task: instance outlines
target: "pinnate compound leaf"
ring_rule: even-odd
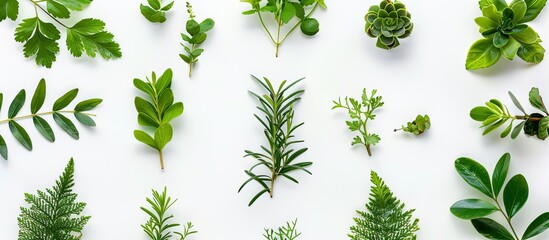
[[[87,111],[91,110],[98,106],[98,105],[102,103],[102,99],[97,98],[85,100],[76,105],[74,110],[78,112]]]
[[[466,69],[471,70],[475,70],[485,68],[493,65],[497,63],[502,54],[501,50],[495,46],[493,44],[491,39],[480,39],[473,44],[470,49],[467,57],[466,64]]]
[[[79,112],[75,112],[74,115],[77,120],[78,121],[84,125],[90,127],[95,127],[96,125],[95,121],[92,118],[85,114]]]
[[[450,210],[452,214],[459,218],[469,220],[483,217],[498,211],[498,208],[491,204],[483,200],[477,199],[466,199],[457,202],[451,206]]]
[[[67,38],[66,40],[67,46],[72,55],[79,58],[85,52],[89,57],[94,58],[96,57],[97,53],[103,58],[107,60],[120,58],[122,55],[119,44],[114,41],[114,35],[104,30],[105,24],[103,21],[96,19],[88,18],[80,21],[72,27],[67,29]]]
[[[91,0],[54,0],[62,4],[67,8],[71,10],[77,11],[81,11],[86,7],[93,1]]]
[[[480,219],[475,219],[471,220],[472,223],[475,228],[480,234],[489,239],[506,240],[514,240],[514,238],[505,227],[491,219],[485,218],[478,218]]]
[[[155,141],[159,151],[162,151],[165,146],[171,141],[173,134],[173,130],[172,126],[168,123],[162,123],[155,132],[154,137],[154,141]]]
[[[33,146],[30,137],[25,129],[15,121],[9,121],[9,127],[12,134],[20,144],[24,146],[27,150],[32,150]]]
[[[495,197],[499,197],[498,196],[505,182],[510,164],[511,157],[509,153],[505,153],[499,160],[496,166],[492,175],[492,181],[493,189]]]
[[[34,115],[33,120],[34,125],[40,134],[49,141],[52,142],[56,141],[55,140],[55,135],[51,127],[48,122],[43,119],[43,118],[39,116],[35,116]]]
[[[41,79],[34,93],[33,97],[31,101],[31,112],[32,114],[36,114],[40,109],[43,105],[45,99],[46,93],[46,89],[45,80]]]
[[[60,38],[60,32],[53,24],[44,22],[37,17],[25,19],[23,20],[16,29],[15,38],[16,41],[25,43],[23,49],[25,57],[29,58],[30,57],[35,56],[35,60],[37,64],[51,69],[52,64],[56,59],[56,55],[59,51],[59,46],[57,42]]]
[[[457,171],[460,175],[469,185],[478,190],[484,194],[489,197],[493,197],[493,194],[489,175],[486,169],[479,163],[469,158],[461,157],[463,158],[458,158],[455,162],[455,167]]]
[[[76,97],[78,93],[79,90],[77,89],[72,89],[59,98],[55,101],[52,110],[54,111],[58,111],[63,109],[69,105]]]
[[[548,0],[525,0],[525,1],[527,5],[527,10],[524,16],[519,22],[521,23],[528,22],[533,20],[538,16],[545,6],[547,1]]]
[[[135,130],[134,133],[134,137],[139,141],[155,149],[159,150],[154,139],[146,133],[143,131],[139,130]]]
[[[526,180],[523,175],[519,174],[510,179],[505,188],[503,194],[503,198],[506,212],[511,219],[524,205],[528,198],[529,192],[528,185]]]
[[[68,135],[77,140],[79,139],[79,133],[75,126],[70,119],[61,114],[56,112],[56,113],[53,114],[54,121],[58,124],[58,126],[62,128]]]
[[[18,0],[0,0],[0,22],[8,18],[14,21],[16,20],[19,12],[19,4]]]
[[[0,137],[0,155],[5,159],[3,160],[7,160],[8,158],[8,152],[7,145],[3,137],[2,136],[1,134]]]
[[[24,104],[26,99],[26,95],[25,90],[21,90],[12,101],[8,110],[8,118],[14,118],[19,112],[22,108]]]
[[[531,238],[542,233],[549,228],[549,212],[545,212],[535,219],[527,228],[524,234],[522,239],[524,240],[530,238]]]

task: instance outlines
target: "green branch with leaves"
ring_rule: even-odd
[[[491,181],[487,170],[479,163],[472,159],[463,157],[456,160],[455,165],[456,170],[467,184],[479,191],[490,199],[489,201],[481,199],[467,199],[461,200],[452,205],[450,209],[453,215],[461,219],[470,220],[476,230],[484,237],[490,239],[519,240],[526,240],[542,233],[549,228],[549,212],[545,212],[538,217],[529,225],[521,238],[517,233],[516,228],[512,223],[512,219],[522,208],[525,204],[528,198],[529,192],[528,184],[524,176],[520,174],[514,176],[505,184],[509,170],[511,157],[509,153],[505,153],[498,162],[493,172]],[[510,231],[502,225],[494,220],[486,217],[496,212],[500,212],[510,227]],[[499,197],[502,189],[503,191],[503,208]]]
[[[23,19],[15,31],[15,40],[24,44],[23,51],[26,58],[34,57],[37,65],[45,66],[50,69],[60,49],[57,41],[61,38],[59,29],[53,24],[44,21],[39,17],[39,12],[45,14],[66,30],[66,45],[71,54],[75,57],[81,57],[85,52],[90,58],[95,58],[97,54],[107,60],[120,58],[122,55],[119,44],[113,40],[114,36],[105,30],[105,23],[98,19],[88,18],[79,21],[71,27],[69,27],[58,19],[68,19],[71,15],[71,11],[81,11],[90,4],[92,0],[25,0],[34,6],[35,17],[31,18]],[[17,20],[19,13],[19,0],[0,0],[0,22],[8,18],[14,21]]]
[[[430,129],[431,125],[430,117],[427,115],[421,116],[423,115],[417,115],[414,121],[410,122],[398,129],[394,129],[394,132],[401,131],[407,132],[416,135],[420,135],[426,131],[426,130]]]
[[[254,181],[261,185],[262,189],[253,197],[249,203],[249,207],[262,195],[267,193],[273,198],[275,182],[279,177],[283,177],[295,183],[299,183],[299,181],[289,174],[296,171],[303,171],[311,175],[311,172],[306,169],[314,163],[310,162],[304,162],[294,163],[296,159],[308,150],[308,148],[294,148],[294,145],[304,142],[303,140],[295,140],[294,132],[305,123],[294,124],[294,105],[300,100],[304,90],[291,91],[290,89],[304,79],[302,79],[292,82],[286,85],[287,81],[283,81],[276,89],[266,77],[263,81],[253,76],[251,77],[261,85],[266,94],[261,95],[251,92],[250,93],[258,100],[260,104],[257,108],[264,114],[263,118],[254,113],[254,115],[264,128],[264,135],[268,143],[267,147],[261,146],[262,152],[257,152],[246,150],[244,157],[251,157],[258,161],[250,169],[245,171],[246,175],[249,177],[241,186],[238,191],[239,192],[249,183]],[[253,172],[258,167],[263,167],[264,173],[258,174]]]
[[[241,0],[241,2],[246,2],[252,5],[252,9],[243,12],[244,15],[250,15],[257,14],[262,26],[268,34],[269,38],[276,48],[275,56],[278,57],[279,47],[298,26],[306,36],[315,36],[319,31],[319,21],[311,17],[311,16],[319,6],[326,9],[326,5],[323,0],[252,0]],[[264,21],[263,13],[273,13],[276,29],[275,33],[271,32]],[[294,18],[298,19],[297,23],[290,28],[291,29],[284,34],[282,32],[282,27],[287,24],[289,24]],[[261,4],[267,2],[263,5]]]
[[[377,134],[369,133],[367,127],[367,122],[370,120],[374,120],[376,116],[373,112],[384,105],[384,103],[381,96],[376,96],[378,90],[374,89],[371,93],[369,97],[365,89],[363,89],[361,99],[359,100],[352,98],[346,97],[343,103],[340,97],[337,101],[333,101],[334,105],[331,109],[346,109],[352,121],[345,121],[350,130],[354,132],[357,131],[361,134],[353,139],[352,145],[356,145],[359,144],[365,147],[370,157],[372,155],[370,147],[377,144],[381,139]]]
[[[74,182],[74,160],[71,158],[64,171],[57,181],[55,186],[44,191],[37,191],[36,195],[25,193],[25,201],[31,207],[21,207],[21,213],[18,218],[19,232],[18,240],[55,239],[68,239],[73,240],[82,238],[82,230],[91,217],[89,216],[82,216],[81,214],[86,206],[86,203],[80,202],[76,202],[77,194],[73,192]]]
[[[157,80],[156,72],[152,72],[152,79],[146,78],[146,82],[136,78],[133,82],[134,86],[148,96],[148,100],[138,96],[135,99],[134,104],[138,114],[137,120],[139,125],[153,130],[153,137],[143,130],[134,130],[134,137],[139,141],[158,151],[161,169],[164,169],[163,150],[166,145],[170,142],[173,136],[173,129],[170,122],[182,114],[184,110],[183,102],[178,102],[174,103],[174,95],[171,88],[173,73],[171,69],[167,69]]]
[[[180,54],[181,59],[186,62],[189,66],[189,77],[191,77],[194,64],[198,61],[198,57],[203,53],[204,49],[197,47],[201,44],[207,39],[207,32],[213,28],[215,24],[214,20],[208,18],[203,21],[199,23],[195,20],[195,16],[191,6],[189,2],[186,3],[187,11],[189,14],[189,19],[186,23],[186,30],[189,35],[181,32],[181,36],[184,41],[188,43],[188,46],[182,43],[181,44],[184,48],[186,54]]]
[[[286,225],[283,226],[276,229],[277,230],[271,229],[264,229],[265,233],[262,235],[264,236],[266,240],[295,240],[302,234],[296,230],[297,223],[297,219],[294,221],[290,222],[286,222]]]
[[[33,95],[30,106],[30,114],[24,115],[18,115],[26,102],[26,93],[24,89],[15,96],[10,105],[8,111],[7,119],[0,120],[0,124],[8,124],[10,130],[15,139],[24,147],[31,152],[33,148],[33,143],[28,133],[25,129],[19,122],[26,119],[32,119],[35,127],[42,136],[50,142],[54,142],[56,138],[51,126],[42,116],[51,115],[58,126],[65,131],[68,135],[77,140],[79,139],[79,131],[71,120],[64,115],[67,114],[73,114],[77,121],[88,127],[95,127],[96,123],[91,117],[96,115],[87,112],[98,106],[103,100],[96,98],[81,101],[75,106],[73,110],[64,110],[77,96],[79,89],[73,89],[69,91],[55,101],[50,111],[39,112],[44,103],[46,95],[46,83],[42,78],[39,82]],[[8,148],[5,140],[0,134],[0,154],[6,161],[8,158]],[[3,103],[3,94],[0,92],[0,111]]]
[[[195,226],[189,221],[183,228],[183,233],[171,230],[182,225],[178,223],[173,223],[174,216],[168,213],[170,207],[178,200],[176,199],[172,201],[171,197],[167,195],[167,188],[165,187],[162,193],[152,189],[153,198],[146,198],[146,201],[150,204],[150,208],[142,207],[140,209],[149,216],[149,220],[141,226],[144,231],[151,240],[169,240],[175,235],[179,236],[179,240],[184,240],[189,236],[198,232],[192,229]]]
[[[366,206],[366,211],[357,211],[361,218],[354,218],[355,226],[350,227],[351,233],[347,236],[353,240],[372,240],[376,239],[391,240],[416,240],[416,232],[419,231],[419,219],[413,219],[413,214],[415,209],[404,211],[405,205],[395,197],[389,188],[376,172],[371,171],[371,180],[372,184],[369,202]]]
[[[148,6],[141,4],[140,5],[140,10],[143,16],[149,21],[155,23],[163,23],[167,20],[166,17],[166,12],[170,10],[173,6],[174,5],[174,1],[164,6],[161,5],[161,1],[159,0],[147,0],[149,5]]]
[[[507,107],[498,100],[496,99],[492,99],[483,106],[477,106],[470,111],[470,117],[476,121],[482,122],[481,128],[485,128],[483,135],[485,135],[504,125],[506,122],[510,121],[509,125],[506,127],[500,135],[501,138],[506,138],[509,134],[513,140],[520,134],[522,129],[526,135],[535,136],[544,141],[549,135],[549,112],[546,107],[541,96],[540,97],[539,89],[534,87],[529,93],[529,101],[532,106],[543,113],[535,113],[527,114],[525,110],[512,92],[508,92],[511,99],[514,104],[524,115],[511,115]],[[513,123],[517,121],[521,122],[513,128]]]

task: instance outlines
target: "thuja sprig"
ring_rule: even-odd
[[[275,45],[276,51],[275,56],[278,57],[279,47],[298,26],[305,35],[312,36],[318,33],[319,29],[319,22],[311,16],[319,6],[323,8],[327,8],[323,0],[245,0],[240,1],[252,4],[252,9],[243,12],[244,15],[250,15],[257,14],[258,17],[263,27],[267,33],[271,42]],[[274,34],[267,27],[262,14],[265,12],[272,13],[276,24],[276,30]],[[284,34],[282,32],[282,27],[287,24],[289,24],[294,17],[298,19],[297,23]],[[263,6],[262,3],[266,3]]]
[[[416,119],[414,121],[410,122],[398,129],[393,130],[396,132],[402,130],[402,131],[411,133],[415,135],[419,135],[423,133],[430,128],[431,124],[431,122],[429,116],[427,115],[421,116],[423,115],[417,115]]]
[[[549,228],[549,212],[543,213],[529,225],[520,239],[517,233],[516,228],[512,223],[512,219],[522,208],[525,204],[528,198],[529,192],[528,184],[524,176],[520,174],[513,176],[504,187],[510,164],[511,157],[509,153],[505,153],[498,162],[493,172],[491,181],[487,170],[479,163],[472,159],[463,157],[456,160],[455,165],[456,170],[467,184],[481,192],[491,200],[487,201],[482,199],[465,199],[457,202],[451,206],[450,210],[452,214],[461,219],[470,220],[477,231],[486,238],[492,239],[523,240],[531,238],[543,232]],[[496,212],[500,212],[510,227],[510,231],[498,222],[486,217]],[[499,196],[502,189],[503,191],[503,208]]]
[[[351,131],[357,131],[361,134],[353,139],[352,145],[361,144],[366,148],[369,156],[372,156],[371,147],[377,144],[381,139],[377,134],[369,133],[367,129],[367,122],[370,120],[374,120],[376,116],[373,112],[384,105],[384,103],[381,96],[376,96],[377,92],[376,88],[372,91],[369,97],[365,89],[363,89],[361,100],[357,100],[353,98],[346,97],[343,103],[340,97],[337,101],[333,101],[334,105],[331,109],[339,109],[339,108],[347,110],[349,115],[352,120],[345,122]]]
[[[147,76],[146,81],[138,79],[134,79],[133,84],[139,90],[147,94],[148,100],[136,96],[134,104],[139,116],[137,117],[139,125],[155,130],[153,136],[141,130],[134,130],[134,137],[139,141],[157,150],[159,155],[161,169],[164,169],[163,150],[166,145],[171,141],[173,134],[173,129],[170,122],[183,113],[184,107],[182,102],[178,102],[174,103],[174,96],[171,87],[173,73],[171,69],[167,69],[158,79],[154,71],[150,80]]]
[[[207,36],[206,32],[210,30],[214,27],[215,23],[210,17],[199,23],[195,20],[195,16],[192,10],[192,5],[188,2],[186,4],[189,15],[189,19],[186,23],[186,30],[189,35],[182,33],[181,34],[182,39],[189,44],[188,46],[182,43],[181,44],[184,48],[186,54],[180,54],[181,59],[186,62],[189,66],[189,77],[193,76],[192,75],[192,71],[194,64],[198,61],[198,57],[203,53],[204,49],[197,47],[201,44],[206,40]]]
[[[481,128],[485,127],[483,134],[483,136],[493,131],[509,121],[510,121],[509,125],[504,129],[500,136],[502,139],[510,135],[513,140],[518,136],[522,129],[526,135],[535,136],[544,141],[549,135],[549,113],[539,93],[539,89],[534,87],[529,93],[529,101],[532,106],[543,113],[535,113],[527,114],[522,106],[513,93],[508,92],[511,99],[514,104],[524,115],[511,115],[507,107],[498,100],[496,99],[492,99],[483,106],[474,107],[470,112],[471,118],[476,121],[482,122]],[[517,121],[521,122],[513,128],[513,123]]]
[[[167,188],[165,187],[162,193],[152,189],[153,198],[146,198],[146,201],[151,205],[150,208],[141,207],[141,210],[149,216],[149,220],[141,226],[144,231],[151,240],[168,240],[172,238],[174,234],[180,236],[179,240],[185,240],[190,235],[198,233],[198,232],[191,229],[195,226],[189,221],[183,228],[183,233],[171,230],[182,225],[178,223],[173,223],[174,216],[168,212],[170,208],[178,199],[172,201],[171,197],[167,195]]]
[[[280,227],[276,230],[272,229],[264,229],[265,231],[266,232],[262,235],[268,240],[296,240],[301,234],[302,233],[298,232],[296,228],[297,224],[297,219],[294,221],[290,222],[286,222],[286,225]]]
[[[79,21],[71,27],[63,23],[58,19],[68,19],[71,15],[71,11],[81,11],[90,4],[93,0],[24,0],[34,6],[35,17],[31,18],[23,19],[15,31],[15,41],[24,43],[23,50],[25,57],[35,57],[36,64],[50,68],[55,61],[59,48],[58,40],[61,38],[59,30],[54,24],[45,22],[39,17],[39,12],[43,13],[52,19],[60,26],[66,30],[66,45],[71,54],[75,57],[81,57],[85,52],[89,57],[94,58],[98,54],[105,59],[115,59],[120,58],[122,54],[118,43],[113,40],[114,36],[105,30],[105,23],[98,19],[89,18]],[[17,20],[19,12],[19,0],[0,0],[0,22],[8,18],[14,21]]]
[[[155,23],[162,23],[166,21],[166,12],[170,10],[173,6],[174,5],[174,1],[164,6],[161,6],[161,1],[159,0],[148,0],[148,2],[149,6],[148,6],[141,4],[140,6],[140,10],[143,16],[149,21]]]
[[[78,89],[73,89],[69,91],[55,101],[51,110],[42,112],[39,112],[44,103],[46,95],[46,83],[44,79],[40,79],[32,98],[30,106],[30,114],[24,115],[18,115],[25,104],[26,98],[26,94],[25,90],[21,90],[15,97],[9,106],[7,119],[0,120],[0,124],[8,124],[11,132],[15,139],[24,147],[30,151],[33,149],[33,143],[29,135],[23,126],[17,123],[23,120],[32,118],[35,127],[42,136],[47,140],[51,142],[55,141],[55,135],[50,125],[42,116],[51,115],[56,123],[61,128],[74,139],[79,139],[79,132],[74,124],[65,114],[73,114],[77,121],[88,127],[95,127],[97,123],[90,117],[96,115],[87,112],[98,106],[103,101],[97,98],[89,99],[78,103],[73,110],[64,110],[76,97],[79,91]],[[0,154],[4,159],[8,160],[8,148],[4,139],[0,134]],[[3,102],[3,94],[0,92],[0,110]]]
[[[546,4],[546,0],[513,0],[510,5],[504,0],[480,0],[479,5],[483,16],[475,19],[483,38],[477,41],[471,46],[466,59],[466,69],[471,70],[475,70],[492,66],[503,56],[509,60],[513,60],[517,56],[529,63],[539,63],[543,60],[545,51],[541,44],[540,36],[530,27],[526,23],[535,19],[540,13]]]
[[[303,79],[295,81],[286,85],[287,81],[283,81],[276,89],[266,77],[264,81],[252,76],[263,88],[267,94],[260,95],[252,92],[249,92],[259,101],[260,105],[257,108],[264,114],[263,118],[254,113],[255,118],[261,123],[264,128],[264,134],[268,143],[267,147],[261,145],[262,152],[245,151],[245,157],[252,157],[259,162],[244,172],[249,178],[243,183],[238,191],[239,192],[249,183],[254,181],[260,184],[262,188],[249,202],[249,207],[261,196],[267,192],[273,198],[275,182],[279,177],[284,177],[295,183],[300,183],[289,174],[296,171],[302,171],[311,174],[306,168],[313,164],[310,162],[304,162],[294,163],[296,159],[309,149],[303,148],[295,149],[293,145],[304,142],[303,140],[295,140],[294,131],[305,123],[294,124],[294,104],[300,100],[304,90],[289,91],[291,88]],[[264,171],[260,174],[253,173],[255,169],[262,166]]]

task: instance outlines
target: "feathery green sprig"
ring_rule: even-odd
[[[297,223],[297,219],[294,221],[290,222],[286,222],[286,225],[279,227],[276,231],[273,229],[265,229],[265,233],[262,235],[268,240],[296,240],[301,234],[301,233],[297,231],[296,227]]]

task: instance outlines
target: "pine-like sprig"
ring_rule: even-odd
[[[56,184],[52,189],[46,189],[46,192],[38,191],[36,195],[25,193],[25,200],[30,206],[29,208],[21,207],[21,213],[18,219],[19,225],[19,240],[77,240],[82,238],[82,229],[91,217],[89,216],[80,216],[87,203],[75,202],[78,195],[71,190],[74,185],[74,161],[71,159]]]
[[[296,220],[291,222],[286,222],[286,225],[279,227],[276,231],[273,229],[265,229],[265,233],[262,235],[268,240],[295,240],[302,234],[296,230],[297,223],[297,218]]]
[[[376,172],[371,171],[371,180],[372,184],[369,202],[366,206],[366,211],[356,211],[362,217],[358,218],[354,218],[356,225],[351,227],[351,232],[348,236],[353,240],[415,240],[416,236],[415,232],[419,230],[418,219],[412,219],[412,215],[415,209],[404,211],[405,204],[400,202],[393,194],[383,180],[378,176]]]

